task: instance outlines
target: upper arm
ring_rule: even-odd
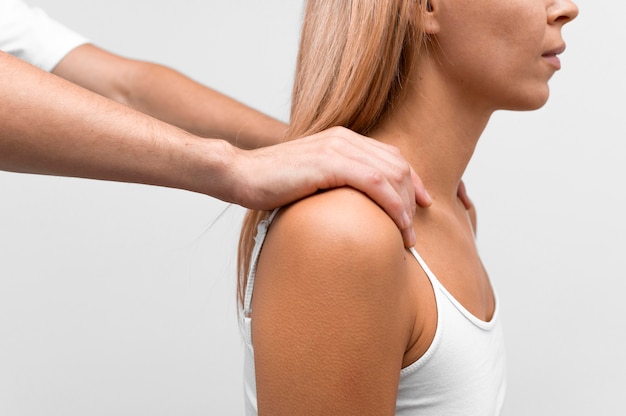
[[[252,330],[259,411],[261,415],[333,414],[378,415],[394,413],[399,375],[411,328],[410,303],[404,289],[404,268],[406,252],[398,229],[384,212],[363,195],[353,191],[342,190],[337,198],[327,195],[334,191],[308,199],[282,212],[270,229],[258,266],[252,308]]]

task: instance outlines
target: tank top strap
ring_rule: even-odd
[[[426,274],[433,288],[442,288],[442,286],[438,279],[415,249],[414,247],[411,247],[410,250],[413,255],[420,265],[423,270]]]
[[[247,281],[244,298],[243,311],[244,317],[249,317],[251,313],[251,304],[257,265],[261,250],[266,237],[267,230],[278,212],[280,208],[276,208],[267,219],[260,222],[257,227],[257,235],[254,237],[255,245],[252,252],[252,256],[250,261],[250,265],[247,277]]]
[[[476,326],[485,329],[491,329],[495,324],[499,314],[499,303],[497,294],[494,290],[494,296],[496,304],[493,315],[490,321],[484,321],[474,315],[461,304],[445,287],[437,278],[422,258],[412,246],[410,250],[413,255],[416,259],[427,276],[436,293],[438,291],[442,293],[455,308],[471,322]],[[438,308],[440,307],[438,303]]]

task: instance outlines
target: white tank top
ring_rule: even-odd
[[[472,416],[491,416],[500,414],[504,399],[506,386],[505,373],[505,354],[503,337],[499,315],[499,304],[496,298],[496,309],[490,322],[482,321],[471,314],[446,290],[416,251],[410,250],[428,277],[434,290],[438,314],[437,328],[432,344],[424,355],[415,362],[401,370],[396,403],[396,416],[451,416],[455,415]],[[277,211],[268,219],[259,224],[249,272],[242,314],[242,328],[244,340],[244,385],[246,416],[258,415],[254,363],[254,351],[251,336],[251,303],[258,260],[268,227]]]

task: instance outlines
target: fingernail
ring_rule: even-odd
[[[413,247],[416,243],[416,237],[415,232],[413,228],[411,228],[409,232],[410,242],[410,247]]]
[[[427,190],[424,190],[425,194],[426,197],[429,202],[432,203],[432,199],[430,195]]]

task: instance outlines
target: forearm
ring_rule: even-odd
[[[283,135],[285,124],[261,113],[216,91],[202,85],[174,70],[165,66],[123,58],[91,45],[83,45],[66,56],[53,72],[75,83],[107,97],[128,105],[140,111],[200,136],[224,139],[239,147],[248,149],[261,147],[277,143]]]
[[[229,146],[223,141],[200,139],[186,132],[92,93],[0,52],[0,90],[2,95],[0,109],[0,169],[9,171],[59,175],[151,184],[186,189],[209,194],[226,199],[233,198],[224,194],[230,186],[228,166],[234,154]]]
[[[129,105],[163,120],[203,137],[215,137],[224,139],[241,148],[250,149],[275,144],[282,138],[286,125],[218,92],[199,84],[169,68],[153,64],[139,63],[132,83],[134,87],[129,97]],[[161,87],[153,88],[157,81]]]
[[[429,206],[430,200],[419,180],[397,149],[341,128],[335,128],[280,145],[245,151],[229,145],[226,141],[199,137],[104,97],[116,98],[123,103],[124,83],[99,81],[100,62],[87,59],[75,69],[64,60],[53,70],[72,82],[41,71],[0,51],[0,170],[71,176],[151,184],[190,190],[255,209],[270,209],[287,204],[322,189],[351,186],[367,194],[388,212],[402,231],[407,247],[414,244],[411,219],[414,212],[416,199],[422,206]],[[241,132],[251,132],[248,147],[259,147],[260,141],[253,138],[282,136],[283,124],[277,121],[267,121],[272,131],[259,127],[263,121],[246,124],[245,109],[228,124],[232,141]],[[115,61],[105,60],[102,65],[115,65]],[[82,88],[72,83],[79,77]],[[115,72],[105,71],[115,79]],[[125,78],[123,70],[118,76]],[[266,134],[255,135],[260,130]],[[168,105],[177,102],[173,98]]]

